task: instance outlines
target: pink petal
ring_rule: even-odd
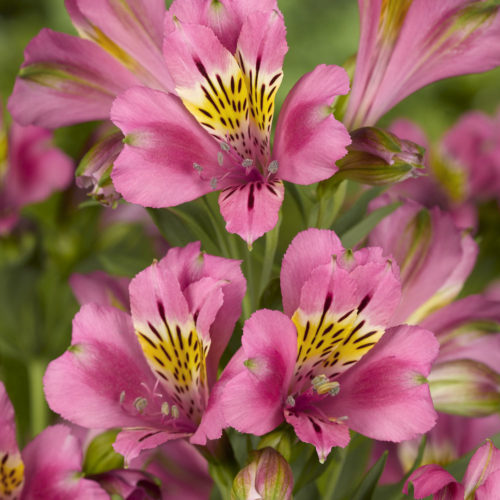
[[[257,139],[260,145],[254,148],[253,158],[257,158],[262,165],[266,165],[269,161],[269,139],[274,111],[274,101],[283,77],[282,68],[284,57],[288,49],[286,42],[286,31],[283,19],[279,11],[252,12],[243,23],[236,50],[237,58],[245,76],[245,81],[248,93],[251,113],[249,117],[250,131],[253,137]]]
[[[173,83],[165,64],[162,53],[163,35],[163,22],[166,12],[164,0],[129,0],[125,3],[118,0],[77,0],[77,9],[87,22],[82,26],[81,22],[75,25],[80,32],[84,26],[84,36],[99,43],[103,36],[96,29],[108,37],[115,46],[107,50],[139,78],[142,83],[151,87],[169,91],[173,90]],[[109,42],[105,47],[110,47]]]
[[[406,482],[402,493],[408,494],[409,483],[412,483],[414,487],[414,496],[419,499],[424,498],[432,494],[436,494],[434,498],[438,498],[444,500],[458,500],[463,499],[463,487],[457,483],[454,477],[449,473],[437,465],[425,465],[412,473]],[[446,491],[446,487],[451,487]]]
[[[18,453],[18,448],[16,436],[16,430],[14,410],[5,388],[5,385],[0,380],[0,427],[2,431],[0,435],[0,453]]]
[[[287,96],[280,113],[275,136],[273,156],[279,163],[278,177],[282,179],[299,184],[310,184],[330,177],[338,170],[334,163],[347,153],[346,147],[352,142],[344,126],[334,118],[330,108],[335,97],[349,92],[349,79],[346,71],[337,66],[320,65],[313,71],[303,76]]]
[[[237,40],[240,33],[241,27],[243,22],[250,13],[258,11],[270,11],[278,9],[276,0],[225,0],[216,4],[211,0],[174,0],[169,10],[169,14],[178,18],[184,23],[199,24],[209,27],[217,36],[221,42],[231,53],[235,53]]]
[[[23,127],[14,122],[9,132],[8,168],[3,187],[4,202],[11,207],[19,208],[27,204],[41,201],[47,198],[52,192],[66,188],[72,182],[73,172],[73,161],[61,151],[52,145],[52,132],[33,126]]]
[[[208,404],[203,414],[201,422],[196,431],[190,438],[190,442],[194,444],[202,445],[206,444],[207,439],[213,440],[221,437],[223,429],[228,426],[224,416],[222,402],[226,394],[225,389],[227,383],[244,370],[244,362],[246,358],[244,351],[241,347],[230,360],[224,369],[219,379],[211,389]]]
[[[211,190],[209,180],[218,169],[217,155],[220,150],[216,142],[203,130],[178,99],[172,95],[145,88],[133,88],[121,95],[115,102],[111,115],[114,122],[126,135],[124,150],[115,162],[112,177],[115,188],[130,202],[150,207],[161,207],[174,206],[197,198]],[[204,181],[194,167],[195,163],[201,165],[206,176]]]
[[[489,475],[482,485],[477,489],[475,494],[477,500],[487,500],[498,497],[500,494],[500,470],[497,471]]]
[[[88,303],[94,303],[118,307],[126,311],[129,311],[129,301],[128,288],[130,280],[124,277],[113,277],[101,271],[95,271],[89,274],[85,274],[75,273],[70,276],[69,282],[73,292],[81,306]]]
[[[108,118],[113,99],[122,91],[139,83],[132,74],[94,43],[68,35],[45,29],[30,42],[25,51],[25,61],[21,69],[21,77],[17,79],[13,93],[9,100],[8,108],[15,120],[24,125],[32,124],[53,128],[81,122]]]
[[[280,278],[283,301],[283,310],[288,316],[292,316],[299,306],[302,287],[312,272],[316,267],[330,263],[332,256],[342,254],[344,250],[339,239],[333,231],[314,229],[308,229],[297,234],[290,244],[284,256],[282,266]]]
[[[486,71],[500,64],[500,58],[494,42],[497,38],[500,30],[500,18],[494,6],[490,11],[480,10],[482,6],[477,4],[475,16],[470,3],[462,0],[445,0],[441,2],[413,1],[405,13],[405,6],[401,7],[401,15],[395,14],[390,17],[385,11],[385,19],[394,19],[394,23],[380,22],[382,6],[388,6],[381,0],[359,0],[361,23],[361,35],[352,93],[344,121],[352,128],[374,124],[382,115],[405,97],[433,81],[452,76]]]
[[[417,327],[402,326],[387,330],[381,339],[361,360],[339,378],[340,393],[332,398],[324,399],[319,405],[328,416],[337,417],[348,417],[347,424],[353,430],[374,439],[396,442],[409,439],[426,432],[435,424],[436,418],[428,386],[424,381],[438,352],[438,344],[432,333]]]
[[[333,422],[320,413],[316,410],[310,408],[308,412],[299,411],[295,412],[289,409],[285,411],[286,421],[293,426],[298,438],[302,441],[312,444],[316,448],[320,462],[323,463],[326,459],[330,452],[332,447],[336,446],[345,447],[350,442],[349,427],[342,422]]]
[[[163,261],[153,264],[141,272],[131,281],[129,289],[132,315],[135,327],[140,330],[142,325],[150,323],[154,325],[162,325],[165,317],[169,322],[182,325],[190,320],[190,311],[186,299],[173,275]]]
[[[72,342],[71,348],[58,358],[50,363],[44,378],[45,394],[50,407],[64,418],[78,425],[90,428],[139,427],[160,423],[161,409],[161,402],[159,398],[152,398],[147,389],[152,390],[156,383],[156,379],[147,365],[134,333],[130,317],[125,313],[110,307],[89,304],[84,306],[74,318]],[[139,398],[148,399],[146,414],[142,414],[133,404]],[[146,417],[151,413],[159,415],[153,419]],[[158,387],[155,392],[161,391]]]
[[[239,367],[241,371],[225,385],[221,403],[226,423],[240,431],[261,435],[274,429],[283,419],[283,408],[297,353],[296,327],[286,316],[277,311],[259,310],[250,317],[245,324],[242,340],[242,346],[247,362]]]
[[[80,443],[71,433],[69,428],[63,425],[56,425],[47,428],[25,447],[22,454],[26,472],[25,483],[21,497],[26,500],[32,500],[46,498],[56,499],[71,498],[77,500],[97,499],[102,500],[108,499],[109,495],[101,489],[97,482],[81,478],[82,458],[82,451]]]
[[[403,291],[401,302],[393,320],[394,325],[406,321],[413,323],[417,322],[435,309],[451,301],[461,288],[475,260],[477,250],[477,246],[469,235],[463,233],[455,225],[450,215],[436,208],[432,209],[430,213],[416,202],[407,200],[404,204],[378,224],[370,235],[370,244],[382,247],[387,256],[392,256],[400,266]],[[381,198],[372,207],[387,203],[387,198]]]
[[[465,488],[465,496],[467,497],[479,487],[483,484],[486,479],[493,473],[500,471],[500,450],[496,449],[492,442],[489,440],[475,452],[469,463],[462,482]]]
[[[236,233],[250,245],[257,239],[276,225],[280,208],[284,197],[284,188],[282,183],[278,181],[257,181],[230,187],[220,193],[219,204],[222,216],[226,222],[226,230],[231,233]]]

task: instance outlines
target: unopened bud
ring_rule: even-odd
[[[86,189],[91,188],[89,195],[102,204],[108,206],[114,206],[121,197],[116,191],[111,180],[111,173],[114,162],[120,153],[123,147],[123,137],[121,132],[114,132],[104,137],[91,148],[82,159],[76,171],[76,183],[78,187]]]
[[[287,500],[292,498],[293,480],[292,471],[288,463],[283,456],[272,448],[267,447],[253,452],[250,463],[238,473],[234,480],[231,495],[231,500],[255,500],[259,499],[274,500]]]
[[[445,362],[434,365],[428,379],[432,398],[437,411],[469,417],[481,417],[500,412],[500,374],[496,372],[483,363],[467,359]]]
[[[352,143],[347,148],[348,154],[336,163],[339,169],[335,177],[339,180],[348,179],[365,184],[374,185],[387,185],[403,181],[412,177],[418,177],[421,173],[424,153],[424,149],[418,145],[410,141],[400,139],[392,133],[373,127],[364,127],[351,132]]]

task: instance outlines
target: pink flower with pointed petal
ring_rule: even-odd
[[[387,257],[394,257],[401,270],[402,298],[393,319],[396,324],[404,322],[411,324],[419,323],[427,315],[449,303],[457,296],[475,264],[478,248],[470,234],[457,228],[451,216],[437,207],[429,211],[413,200],[406,200],[401,207],[380,222],[370,234],[368,243],[381,247]],[[374,208],[386,204],[391,199],[387,196],[383,196],[374,201],[370,207]]]
[[[403,492],[408,493],[409,483],[413,484],[415,498],[424,498],[432,494],[434,500],[442,499],[457,500],[469,499],[474,500],[491,500],[500,496],[500,451],[496,449],[491,441],[487,441],[484,445],[479,448],[470,461],[461,484],[449,473],[437,465],[426,465],[413,472],[404,486]]]
[[[197,198],[215,189],[220,190],[219,203],[228,231],[239,235],[250,244],[275,226],[284,194],[283,180],[303,184],[309,184],[328,178],[336,172],[335,161],[345,155],[350,138],[343,125],[334,119],[330,107],[335,97],[348,91],[348,76],[342,68],[322,65],[302,77],[285,100],[277,125],[273,153],[270,147],[270,135],[276,93],[282,80],[282,62],[287,49],[284,22],[278,10],[251,11],[235,25],[240,26],[236,46],[232,41],[235,37],[234,29],[218,39],[219,29],[214,31],[205,25],[183,22],[184,11],[176,1],[171,12],[182,16],[168,25],[164,54],[168,69],[175,83],[176,96],[145,88],[130,89],[117,99],[112,110],[112,119],[126,136],[124,150],[116,161],[112,176],[115,187],[128,201],[149,207],[165,207],[177,205]],[[198,15],[187,15],[188,19],[219,26],[205,11],[208,2],[197,2]],[[221,22],[226,23],[229,10],[239,2],[211,5],[209,9],[221,9],[227,14]]]
[[[0,119],[0,235],[10,231],[17,222],[20,209],[26,205],[44,200],[54,191],[63,189],[71,183],[73,169],[71,160],[61,151],[51,144],[52,134],[48,131],[35,126],[22,127],[14,122],[8,131],[4,129]]]
[[[350,98],[344,120],[349,129],[375,124],[379,118],[400,101],[420,88],[437,80],[457,75],[482,72],[500,65],[500,52],[497,47],[500,34],[500,20],[498,3],[481,0],[442,0],[438,1],[418,0],[358,0],[360,12],[361,33],[355,74]]]
[[[47,428],[25,447],[21,454],[18,448],[15,435],[16,431],[13,408],[2,381],[0,383],[0,498],[5,499],[35,500],[45,498],[55,499],[72,498],[76,500],[96,499],[101,500],[107,499],[108,495],[95,482],[81,477],[82,460],[83,460],[81,447],[77,439],[72,435],[69,428],[63,425],[56,425]]]
[[[284,312],[259,310],[245,323],[241,349],[235,357],[239,363],[231,365],[231,375],[223,374],[219,383],[225,383],[217,402],[221,406],[227,423],[241,431],[261,435],[272,430],[284,420],[292,425],[300,439],[315,446],[321,460],[325,459],[333,446],[346,446],[349,441],[349,428],[376,439],[395,441],[408,439],[428,430],[434,425],[436,417],[425,380],[437,352],[438,346],[433,334],[424,329],[408,326],[388,328],[400,298],[400,285],[395,267],[384,257],[380,248],[366,248],[353,253],[344,249],[334,232],[323,230],[310,229],[297,235],[286,252],[282,265],[281,280]]]
[[[191,442],[204,444],[207,439],[219,438],[221,426],[211,411],[210,390],[216,379],[218,363],[241,311],[241,302],[246,288],[239,262],[200,253],[200,243],[191,243],[186,248],[172,248],[163,259],[138,274],[129,284],[131,315],[106,305],[86,304],[74,318],[72,344],[68,351],[49,365],[44,381],[47,399],[51,408],[69,421],[88,428],[124,428],[115,441],[114,448],[130,461],[144,449],[154,448],[168,440],[191,436]]]
[[[166,10],[164,0],[66,0],[66,6],[79,37],[73,36],[44,29],[30,43],[25,52],[25,59],[9,102],[9,109],[14,117],[22,124],[32,124],[53,128],[85,121],[107,119],[114,98],[125,89],[140,84],[169,91],[173,89],[172,82],[162,56],[163,22]]]

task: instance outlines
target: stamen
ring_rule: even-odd
[[[288,405],[294,407],[296,403],[294,397],[291,395],[289,395],[286,401]]]
[[[161,406],[161,411],[162,415],[168,416],[170,412],[170,408],[168,402],[163,402]]]
[[[217,179],[216,177],[212,177],[210,181],[210,186],[212,190],[216,190],[217,186]]]
[[[177,406],[176,405],[172,405],[171,409],[171,413],[173,418],[176,419],[179,417],[179,410]]]
[[[323,373],[313,378],[312,382],[313,388],[318,394],[322,395],[327,393],[333,396],[337,395],[340,391],[340,386],[339,382],[335,381],[330,381]]]
[[[217,155],[217,159],[219,166],[223,167],[224,159],[223,153],[219,151]]]
[[[200,164],[196,163],[193,163],[193,167],[197,172],[201,174],[203,170],[203,168]]]
[[[126,393],[123,389],[120,394],[119,399],[120,404],[123,404],[126,394]]]
[[[275,174],[276,174],[278,170],[279,165],[277,160],[273,160],[268,166],[267,169],[270,175]]]
[[[139,413],[143,413],[148,404],[148,402],[146,398],[142,397],[137,397],[134,401],[134,406]]]
[[[249,158],[242,160],[242,165],[244,168],[248,168],[253,166],[253,159]]]
[[[220,144],[221,150],[225,152],[229,152],[230,151],[230,147],[227,143],[221,142]]]

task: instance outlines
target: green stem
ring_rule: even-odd
[[[208,214],[218,242],[222,255],[226,256],[230,254],[228,246],[226,244],[225,232],[223,233],[220,229],[219,224],[218,224],[214,213],[206,197],[207,196],[202,197],[202,198],[207,209]]]
[[[45,360],[39,359],[32,359],[27,366],[29,385],[30,409],[30,429],[32,437],[34,437],[47,427],[48,419],[48,407],[44,397],[43,384],[43,376],[45,372],[46,366]]]
[[[265,238],[265,245],[264,256],[259,289],[259,300],[271,277],[275,256],[279,239],[279,234],[281,222],[281,216],[280,216],[276,225],[272,230],[266,233]]]

